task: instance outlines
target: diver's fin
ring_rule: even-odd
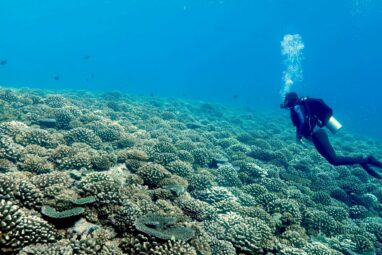
[[[361,164],[361,165],[366,172],[370,175],[378,179],[382,179],[382,176],[376,171],[370,167],[369,168],[368,164]]]
[[[382,168],[382,162],[378,161],[374,156],[370,156],[366,159],[368,159],[368,163],[374,166],[376,166],[380,168]]]

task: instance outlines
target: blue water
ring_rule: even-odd
[[[382,67],[382,0],[322,0],[318,1],[296,0],[131,0],[76,0],[56,1],[0,0],[0,60],[7,60],[6,64],[0,66],[0,85],[19,88],[24,86],[51,89],[79,89],[102,90],[118,89],[130,93],[209,100],[253,107],[263,107],[276,110],[279,104],[284,66],[280,43],[285,34],[301,34],[305,45],[302,64],[304,79],[292,88],[301,94],[323,98],[333,107],[336,115],[349,131],[382,139],[381,93],[382,89],[381,73]]]

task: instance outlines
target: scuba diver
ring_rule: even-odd
[[[285,94],[284,102],[280,106],[281,108],[290,110],[291,119],[296,129],[296,139],[298,143],[302,144],[302,137],[312,142],[317,150],[330,164],[335,166],[344,165],[353,165],[358,164],[370,175],[378,179],[382,179],[382,175],[380,174],[370,167],[370,165],[375,167],[382,168],[382,163],[372,156],[364,157],[363,156],[353,157],[338,156],[334,150],[323,127],[327,127],[330,131],[334,133],[343,126],[333,117],[333,112],[331,108],[325,104],[324,100],[305,97],[299,98],[297,94],[293,92]]]

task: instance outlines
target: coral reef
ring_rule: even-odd
[[[69,91],[50,93],[26,89],[17,90],[0,88],[0,253],[7,255],[97,254],[106,255],[138,254],[161,255],[179,254],[188,255],[310,254],[382,254],[382,189],[379,182],[357,166],[332,167],[310,146],[303,147],[293,143],[293,133],[288,118],[273,113],[269,114],[190,100],[132,96],[117,92],[98,93]],[[332,141],[339,153],[382,156],[382,144],[377,141],[365,139],[341,131]]]

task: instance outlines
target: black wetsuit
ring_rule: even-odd
[[[358,157],[352,157],[338,156],[334,150],[332,146],[324,129],[320,128],[318,125],[319,120],[313,116],[307,117],[309,104],[303,103],[302,104],[300,100],[299,103],[290,109],[291,117],[294,126],[296,126],[296,131],[297,139],[305,138],[312,141],[315,147],[320,154],[331,164],[335,166],[344,165],[351,165],[358,164],[362,166],[370,175],[381,180],[382,176],[369,167],[370,162],[368,158],[360,156]]]

